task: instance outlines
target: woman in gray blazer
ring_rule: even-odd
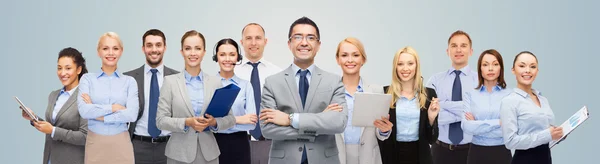
[[[360,75],[360,70],[366,61],[366,54],[362,43],[356,38],[349,37],[339,43],[336,54],[336,61],[343,71],[342,81],[345,88],[345,97],[348,108],[348,121],[344,132],[340,134],[336,134],[336,142],[338,149],[341,164],[381,164],[382,162],[379,148],[377,140],[378,138],[382,140],[387,139],[390,135],[382,136],[387,133],[392,129],[392,123],[386,118],[379,119],[374,122],[375,127],[356,127],[351,125],[354,97],[355,93],[360,92],[383,93],[383,88],[379,86],[365,84]],[[341,110],[341,106],[335,104],[331,104],[327,110]]]
[[[205,40],[203,34],[193,30],[185,33],[181,41],[182,46],[180,51],[185,62],[185,68],[181,73],[170,75],[165,77],[160,93],[156,121],[158,129],[172,131],[171,136],[168,142],[165,150],[165,154],[168,158],[166,163],[173,164],[219,164],[219,159],[220,151],[213,133],[219,130],[228,129],[234,126],[235,119],[231,112],[226,116],[221,118],[215,118],[205,113],[206,109],[209,104],[216,89],[222,86],[220,79],[208,75],[201,70],[201,63],[205,53]]]
[[[59,52],[57,68],[57,75],[63,86],[62,88],[51,92],[49,96],[47,109],[45,115],[46,121],[33,122],[31,118],[24,112],[22,114],[25,119],[30,120],[32,125],[39,131],[46,134],[44,151],[43,164],[47,164],[51,163],[58,164],[81,164],[84,160],[84,146],[86,141],[87,129],[87,120],[80,117],[76,103],[78,90],[79,80],[87,71],[84,59],[79,51],[70,47]]]

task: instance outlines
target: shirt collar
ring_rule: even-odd
[[[144,72],[145,74],[150,73],[152,72],[149,70],[153,68],[148,65],[149,64],[144,64]],[[158,70],[157,73],[163,74],[164,66],[165,65],[161,64],[155,68]]]
[[[251,61],[246,58],[243,58],[242,62],[242,66],[250,66],[252,65],[248,64],[248,62],[252,63]],[[267,67],[267,64],[264,62],[267,62],[263,59],[265,58],[262,58],[257,61],[259,64],[257,65],[261,65]]]
[[[314,63],[308,67],[307,69],[309,72],[307,73],[312,75],[314,73],[315,67]],[[299,70],[303,70],[300,67],[295,64],[292,64],[292,70],[293,68],[294,72],[297,72],[294,74],[299,74]]]
[[[519,88],[514,88],[514,91],[521,96],[525,98],[530,96],[528,94],[528,93]],[[538,96],[541,96],[541,92],[538,91],[534,89],[532,89],[532,92]]]
[[[69,96],[73,94],[73,93],[78,87],[78,85],[76,86],[70,90],[69,91],[65,91],[65,87],[64,87],[61,89],[60,94],[62,94],[66,92]]]
[[[364,92],[362,80],[361,78],[357,87],[356,92]],[[345,91],[346,95],[351,96],[351,95],[346,89]]]
[[[114,73],[113,71],[113,75],[114,75],[118,78],[122,77],[123,75],[117,68]],[[104,76],[108,76],[104,71],[103,72],[101,68],[101,73],[96,77],[98,78]]]
[[[496,91],[500,91],[503,89],[498,85],[497,85],[493,87],[492,92]],[[484,92],[487,91],[487,87],[486,89],[485,85],[482,85],[479,90],[480,92]]]
[[[186,82],[190,82],[194,79],[195,79],[201,82],[203,81],[202,76],[203,78],[203,71],[200,72],[198,76],[194,76],[194,77],[187,72],[188,71],[184,69],[184,77],[186,81]]]
[[[222,81],[224,81],[228,80],[235,84],[235,85],[239,85],[239,83],[241,79],[234,74],[230,79],[226,79],[220,75],[220,71],[218,71],[217,76],[221,78]]]
[[[460,73],[466,75],[464,76],[469,76],[470,72],[471,74],[471,70],[469,66],[469,65],[466,66],[458,70],[460,70],[462,72]],[[448,70],[447,74],[452,75],[453,75],[455,70],[456,69],[452,68]]]

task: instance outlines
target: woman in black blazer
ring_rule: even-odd
[[[421,77],[419,61],[418,55],[414,49],[410,47],[406,47],[399,50],[395,55],[393,62],[393,78],[390,86],[384,87],[385,92],[392,95],[392,100],[389,112],[390,120],[394,126],[388,139],[378,142],[382,158],[383,164],[433,164],[430,148],[430,144],[438,139],[437,117],[439,110],[439,105],[436,99],[427,98],[427,94],[430,97],[435,94],[429,94],[425,91],[422,78],[415,77]]]

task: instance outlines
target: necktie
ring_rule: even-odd
[[[149,70],[153,73],[152,74],[150,85],[149,103],[148,124],[148,132],[151,136],[152,138],[156,138],[160,135],[161,131],[157,128],[156,123],[157,106],[159,98],[159,89],[157,75],[157,69],[151,69]]]
[[[259,75],[258,70],[258,66],[261,62],[254,63],[248,62],[246,63],[252,65],[253,68],[251,73],[251,77],[250,81],[253,88],[255,105],[256,109],[256,114],[259,115],[260,113],[261,92]],[[263,136],[262,135],[259,124],[257,123],[254,130],[251,130],[250,133],[255,139],[260,140],[265,140]]]
[[[449,126],[449,139],[454,145],[458,145],[463,139],[463,131],[461,127],[461,122],[459,121],[460,122],[451,123]],[[452,95],[452,101],[462,101],[462,87],[460,79],[461,70],[455,70],[454,72],[456,75],[456,77],[453,84]]]
[[[302,106],[304,109],[309,86],[308,80],[306,76],[309,72],[308,70],[304,70],[304,71],[299,70],[300,75],[299,82],[299,92],[302,103]],[[301,164],[305,164],[309,162],[307,160],[306,147],[304,146],[302,154],[302,157]]]

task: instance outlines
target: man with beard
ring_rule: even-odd
[[[156,114],[160,88],[162,85],[164,76],[179,73],[176,71],[163,65],[163,56],[166,49],[166,39],[164,33],[157,29],[149,29],[142,37],[143,44],[142,49],[145,55],[146,63],[139,68],[123,73],[132,77],[136,80],[138,87],[139,105],[139,113],[135,122],[131,122],[129,128],[129,134],[132,135],[132,142],[134,149],[135,164],[166,164],[167,160],[165,153],[165,148],[170,135],[169,131],[159,130],[156,125]]]

